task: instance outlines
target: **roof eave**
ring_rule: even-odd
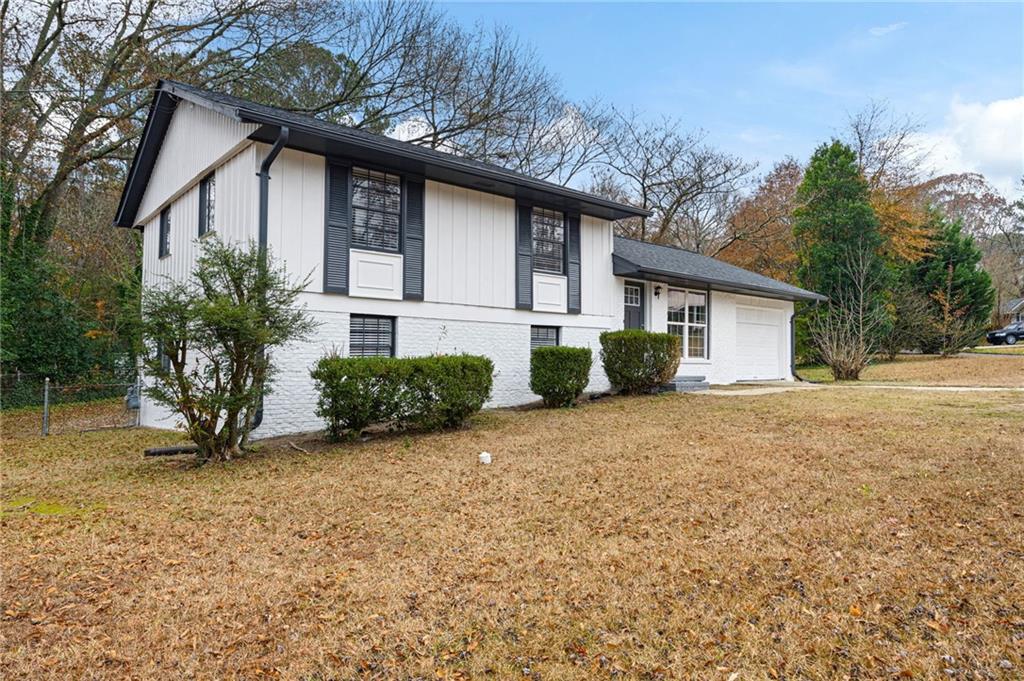
[[[557,195],[585,204],[597,207],[610,214],[608,218],[615,220],[633,217],[649,217],[652,212],[609,200],[559,185],[527,177],[510,171],[482,168],[461,162],[458,157],[440,158],[413,145],[406,149],[398,150],[385,143],[339,131],[326,132],[318,127],[244,108],[240,108],[234,111],[240,121],[272,126],[287,126],[292,130],[316,137],[370,150],[382,154],[403,157],[428,166],[433,166],[488,180],[525,188],[535,192]]]
[[[824,302],[828,300],[825,296],[809,291],[796,292],[733,282],[676,272],[672,272],[641,266],[619,255],[613,255],[613,273],[617,276],[654,280],[670,283],[674,280],[691,285],[690,282],[706,285],[709,289],[791,301]]]

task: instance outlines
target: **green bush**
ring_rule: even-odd
[[[530,389],[542,397],[544,405],[548,407],[568,407],[573,405],[588,383],[592,360],[592,354],[590,348],[562,347],[540,347],[533,350],[531,354]]]
[[[666,333],[656,333],[633,329],[601,333],[602,359],[605,372],[614,390],[629,394],[651,392],[674,377],[680,361],[679,337]]]
[[[311,373],[319,394],[316,414],[325,419],[329,436],[335,440],[346,434],[357,436],[368,426],[374,424],[392,424],[395,428],[410,427],[428,430],[437,430],[459,426],[470,416],[480,410],[489,397],[492,385],[493,363],[486,357],[467,355],[405,358],[365,357],[344,357],[329,355],[320,360]]]

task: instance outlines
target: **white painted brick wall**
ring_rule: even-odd
[[[495,364],[494,382],[489,407],[509,406],[527,403],[540,399],[529,390],[530,324],[499,323],[408,317],[398,317],[396,327],[397,355],[402,357],[465,353],[488,356]],[[317,397],[309,372],[318,359],[334,348],[347,355],[349,317],[347,313],[318,311],[310,313],[321,323],[314,336],[307,342],[293,344],[277,352],[275,359],[278,369],[273,391],[266,399],[263,424],[254,434],[255,438],[322,429],[324,424],[314,413]],[[610,387],[599,362],[599,329],[562,327],[562,345],[592,348],[594,360],[588,392],[604,391]]]

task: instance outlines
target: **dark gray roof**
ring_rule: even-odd
[[[290,134],[287,146],[324,155],[356,160],[500,195],[612,220],[649,215],[648,211],[532,177],[494,165],[447,153],[263,104],[173,81],[167,80],[158,82],[146,126],[132,165],[115,221],[118,226],[133,226],[136,213],[177,101],[183,99],[217,111],[232,119],[261,126],[250,138],[273,143],[281,126],[289,126]]]
[[[1004,314],[1011,314],[1016,312],[1024,306],[1024,298],[1015,298],[1006,301],[1003,303],[1001,313]]]
[[[787,300],[825,301],[825,297],[813,292],[802,289],[691,251],[615,236],[613,257],[615,275],[661,281],[671,284],[706,286],[712,289]]]

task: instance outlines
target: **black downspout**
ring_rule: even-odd
[[[287,126],[280,126],[277,138],[266,156],[262,161],[258,175],[259,179],[259,207],[258,226],[260,257],[265,261],[268,244],[268,229],[270,167],[286,144],[289,138],[290,131]],[[263,397],[261,393],[260,401],[253,419],[252,429],[256,429],[261,424],[263,419]]]

